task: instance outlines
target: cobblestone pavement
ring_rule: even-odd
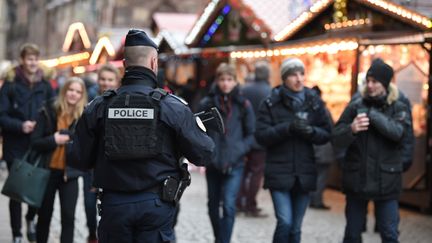
[[[196,171],[193,175],[192,186],[186,191],[181,203],[181,208],[178,225],[176,227],[177,243],[209,243],[214,241],[206,206],[206,184],[205,177]],[[326,203],[332,206],[331,211],[324,211],[309,209],[306,214],[303,225],[302,242],[307,243],[341,243],[345,221],[343,213],[344,205],[344,196],[337,191],[327,190],[325,196]],[[266,243],[271,241],[276,222],[270,197],[268,191],[262,189],[259,194],[259,203],[263,210],[269,217],[265,218],[248,218],[243,215],[237,216],[233,235],[232,243]],[[430,243],[432,238],[432,216],[424,215],[401,209],[400,243]],[[8,199],[1,194],[0,199],[0,243],[6,243],[11,242],[10,235],[8,207]],[[75,243],[84,243],[87,235],[87,230],[85,224],[85,215],[83,205],[82,192],[78,200],[76,215]],[[51,228],[50,243],[58,243],[60,231],[58,202],[57,200]],[[363,235],[364,243],[380,243],[378,234],[371,233],[374,223],[371,213],[368,218],[368,232]],[[0,188],[6,175],[5,172],[0,172]]]

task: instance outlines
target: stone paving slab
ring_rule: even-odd
[[[177,243],[209,243],[214,241],[209,218],[207,214],[206,184],[205,177],[200,173],[192,173],[192,185],[187,190],[182,199],[178,225],[176,227]],[[344,214],[344,196],[337,191],[327,190],[325,194],[325,202],[332,207],[331,211],[324,211],[308,209],[303,224],[302,243],[341,243],[345,223]],[[265,218],[248,218],[241,214],[237,216],[233,234],[232,243],[264,243],[271,242],[276,221],[270,196],[268,191],[262,189],[259,193],[259,205],[269,217]],[[428,243],[432,241],[432,216],[406,210],[401,210],[400,243]],[[8,207],[8,198],[0,194],[0,243],[6,243],[11,242]],[[87,232],[82,192],[80,191],[77,207],[76,218],[75,243],[86,243]],[[57,198],[51,226],[50,243],[58,243],[60,229],[59,203]],[[379,235],[372,233],[374,221],[371,212],[368,218],[368,232],[362,235],[365,243],[380,243]],[[0,188],[3,183],[7,173],[0,169]],[[83,183],[80,179],[80,190]],[[370,204],[370,212],[374,210]]]

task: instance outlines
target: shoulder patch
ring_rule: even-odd
[[[151,97],[155,100],[159,101],[168,95],[168,92],[163,89],[159,88],[154,89],[152,92],[150,92]]]
[[[110,89],[110,90],[105,91],[102,95],[102,97],[107,98],[109,98],[117,94],[115,90]]]
[[[187,106],[188,104],[188,102],[187,102],[182,98],[178,96],[171,94],[169,94],[169,96],[174,98],[179,101],[183,104]]]

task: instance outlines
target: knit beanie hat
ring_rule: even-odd
[[[296,58],[288,58],[283,61],[280,68],[281,73],[281,77],[283,81],[285,80],[287,76],[296,72],[297,71],[304,72],[305,68],[304,64],[300,59]]]
[[[378,58],[373,60],[371,66],[368,70],[366,75],[366,79],[368,77],[372,77],[382,84],[386,89],[389,87],[390,82],[393,77],[394,72],[392,68],[392,67],[385,63],[382,59]]]

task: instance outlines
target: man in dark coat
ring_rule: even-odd
[[[235,68],[231,65],[222,62],[216,70],[216,84],[210,94],[201,101],[199,110],[204,111],[212,107],[217,107],[221,114],[225,125],[225,134],[221,134],[217,131],[209,130],[208,133],[215,143],[215,151],[212,159],[206,168],[206,175],[208,190],[208,204],[209,214],[215,238],[217,243],[229,243],[231,238],[235,218],[236,208],[235,202],[240,187],[244,165],[244,157],[249,151],[253,143],[253,137],[255,129],[255,118],[251,104],[239,91]],[[223,214],[219,213],[222,206]]]
[[[403,102],[399,101],[399,94],[397,88],[390,84],[393,74],[393,69],[386,62],[373,62],[367,73],[365,89],[361,93],[361,97],[351,102],[342,114],[333,131],[333,145],[346,151],[343,161],[343,189],[346,196],[347,203],[345,212],[347,221],[345,230],[344,243],[356,243],[361,242],[361,234],[364,223],[368,200],[373,200],[376,208],[377,225],[383,242],[388,243],[398,242],[398,226],[399,222],[398,209],[398,199],[401,189],[403,167],[402,150],[402,141],[409,131],[412,122],[409,113],[409,109]]]
[[[21,47],[20,60],[20,65],[16,67],[8,73],[7,78],[0,92],[0,124],[2,130],[4,141],[3,147],[4,157],[7,163],[8,168],[10,169],[14,160],[20,158],[29,149],[30,143],[30,136],[36,125],[35,121],[39,110],[44,104],[55,95],[49,83],[43,77],[43,72],[38,65],[40,52],[38,47],[33,44],[25,44]],[[14,242],[22,242],[21,223],[21,203],[11,200],[9,206],[12,231]],[[37,209],[29,208],[26,218],[27,224],[27,236],[30,242],[36,241],[36,235],[34,217]]]
[[[246,213],[246,216],[257,217],[264,217],[267,215],[260,213],[261,209],[257,207],[256,197],[260,187],[264,173],[265,149],[254,140],[251,151],[246,155],[246,162],[243,175],[241,188],[237,200],[237,209]],[[258,111],[259,106],[266,97],[270,95],[271,87],[269,83],[270,69],[267,62],[257,62],[255,66],[255,79],[253,83],[247,84],[242,88],[243,95],[251,102],[255,115]]]
[[[276,230],[273,239],[273,243],[286,242],[300,243],[302,221],[309,202],[309,193],[316,189],[316,169],[313,144],[324,144],[329,141],[331,130],[331,125],[325,111],[323,102],[317,94],[304,86],[304,64],[299,58],[288,58],[281,64],[281,76],[283,84],[273,89],[271,95],[261,105],[258,112],[256,137],[257,141],[267,149],[264,186],[270,190],[277,220]]]

